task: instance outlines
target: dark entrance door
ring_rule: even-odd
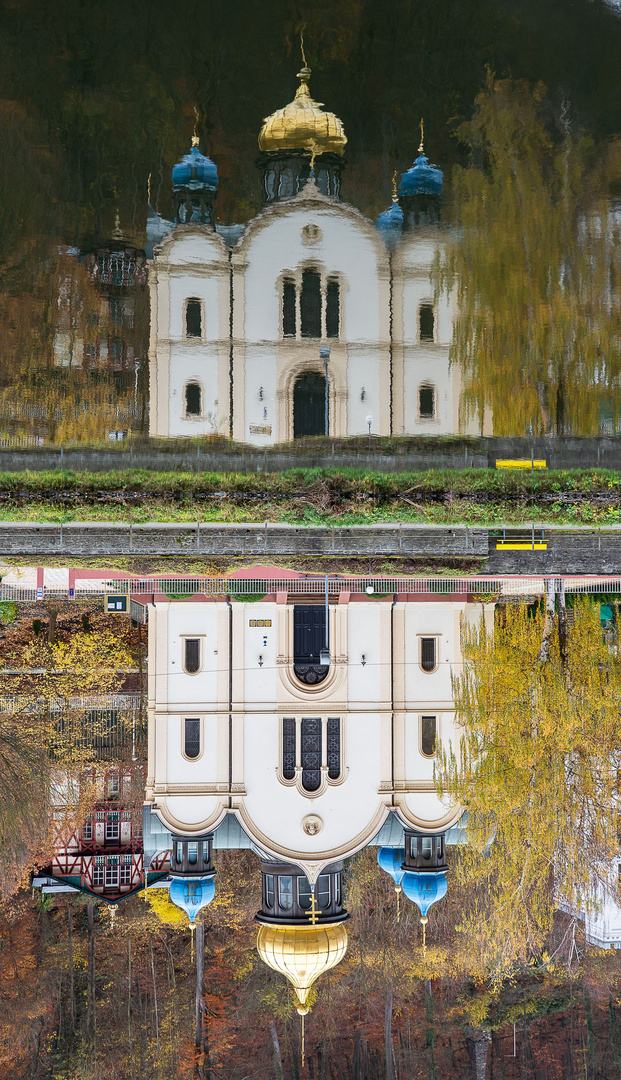
[[[301,681],[311,685],[322,681],[328,673],[328,667],[319,664],[320,650],[324,647],[325,639],[325,607],[321,605],[310,605],[306,606],[294,605],[294,670],[296,675]]]
[[[296,381],[294,389],[294,437],[325,435],[325,376],[315,373],[308,372],[301,375]]]

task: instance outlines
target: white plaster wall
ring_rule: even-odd
[[[243,673],[233,672],[234,681],[243,676],[243,695],[247,708],[254,703],[275,702],[276,694],[277,670],[276,666],[277,646],[276,604],[264,604],[256,602],[244,604],[244,658],[245,668]],[[253,627],[249,625],[251,620],[267,620],[271,620],[271,627]],[[259,656],[263,658],[263,665],[259,667]]]
[[[284,271],[294,271],[301,265],[319,265],[328,273],[342,275],[341,306],[341,336],[349,342],[377,341],[380,333],[380,312],[378,258],[382,250],[380,238],[374,236],[370,223],[356,219],[339,206],[323,206],[319,203],[315,206],[291,206],[270,218],[266,224],[252,231],[247,243],[242,242],[241,249],[246,259],[245,290],[245,338],[247,342],[279,339],[281,332],[279,281]],[[302,229],[307,224],[317,224],[322,231],[322,238],[311,246],[302,241]]]
[[[343,763],[351,772],[341,785],[331,786],[317,798],[309,798],[301,794],[296,787],[285,786],[278,781],[276,772],[279,761],[279,719],[274,714],[245,718],[244,770],[246,789],[245,808],[256,827],[276,845],[308,854],[349,844],[369,823],[379,806],[378,790],[380,779],[380,722],[377,714],[350,713],[345,724],[345,755]],[[312,838],[301,827],[302,818],[311,813],[318,814],[324,822],[323,830]]]
[[[201,718],[201,754],[197,759],[189,760],[183,755],[184,739],[184,727],[185,715],[168,715],[167,760],[167,782],[171,784],[196,784],[215,783],[217,779],[217,757],[218,751],[217,728],[217,719],[214,714],[198,717],[196,711],[192,713],[188,709],[188,718]]]
[[[199,435],[216,433],[221,427],[220,416],[223,410],[220,406],[218,386],[219,366],[217,345],[206,344],[192,342],[174,345],[171,350],[170,365],[169,408],[169,435],[191,437]],[[185,387],[188,382],[196,382],[202,387],[203,417],[185,418]]]
[[[347,377],[348,385],[347,420],[347,435],[367,434],[369,430],[366,417],[372,416],[371,434],[380,434],[380,358],[378,353],[367,349],[357,350],[349,352]],[[364,387],[365,399],[361,401],[361,392]]]
[[[217,635],[217,603],[171,603],[168,608],[168,704],[173,705],[207,704],[217,702],[217,678],[218,660],[227,665],[228,657],[219,658]],[[183,667],[183,637],[202,637],[202,668],[196,675],[187,674]],[[156,684],[156,696],[161,701],[161,673]]]
[[[408,708],[417,709],[422,705],[452,701],[451,672],[454,668],[456,656],[455,611],[462,610],[464,605],[445,602],[431,603],[412,603],[405,604],[405,696]],[[439,662],[436,672],[426,673],[421,669],[419,659],[419,636],[433,636],[439,635],[437,658]]]
[[[245,355],[244,387],[245,403],[245,429],[244,440],[262,446],[277,442],[279,437],[277,429],[277,364],[274,346],[270,344],[262,346],[251,344],[246,346]],[[272,430],[271,436],[255,435],[250,434],[250,425],[271,426]],[[263,392],[263,398],[258,397],[260,388]]]
[[[380,603],[349,603],[347,612],[348,654],[348,696],[350,703],[363,702],[378,702],[381,697],[380,685],[381,675],[380,609]],[[365,655],[366,665],[361,665],[361,654]]]

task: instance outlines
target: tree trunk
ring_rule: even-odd
[[[275,1023],[272,1021],[270,1025],[270,1029],[274,1052],[276,1080],[283,1080],[283,1069],[281,1053],[277,1031]]]
[[[196,984],[195,1007],[195,1047],[200,1048],[203,1042],[204,1004],[204,923],[199,916],[196,927],[196,939],[195,943],[196,951]]]
[[[95,943],[94,920],[94,906],[93,901],[89,901],[87,905],[88,933],[88,960],[87,983],[87,1031],[89,1038],[94,1038],[96,1030],[95,1007]]]
[[[59,608],[51,605],[48,609],[48,621],[47,640],[48,644],[53,645],[56,640],[56,624]]]
[[[392,990],[386,994],[385,1001],[385,1062],[386,1080],[392,1080],[393,1074],[392,1035],[392,1017],[393,995]]]
[[[74,980],[73,940],[73,905],[69,903],[68,910],[68,940],[69,962],[70,988],[70,1008],[71,1030],[75,1034],[75,1003]]]
[[[559,647],[561,662],[564,671],[567,673],[568,659],[568,635],[567,616],[565,594],[565,578],[560,578],[555,580],[555,586],[558,614]]]

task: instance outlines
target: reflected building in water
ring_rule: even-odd
[[[392,207],[374,223],[339,199],[346,139],[341,120],[310,97],[310,69],[302,67],[295,100],[266,119],[258,138],[263,210],[243,227],[213,225],[218,182],[216,165],[195,145],[172,172],[176,223],[172,225],[150,211],[147,250],[151,250],[150,433],[155,436],[187,436],[220,433],[254,445],[268,445],[305,435],[416,434],[440,435],[459,431],[460,373],[449,361],[455,298],[434,286],[434,267],[443,242],[439,221],[444,175],[420,150],[414,164],[403,174]],[[479,434],[483,422],[476,418],[466,433]]]
[[[380,864],[386,870],[386,848],[397,849],[403,895],[416,904],[425,922],[429,906],[446,892],[446,844],[461,842],[461,808],[439,799],[432,774],[439,745],[449,748],[456,736],[451,676],[461,668],[460,619],[479,618],[483,607],[465,595],[443,599],[419,594],[371,598],[364,593],[349,593],[345,581],[328,606],[328,626],[324,598],[294,574],[287,592],[280,581],[258,602],[216,600],[201,596],[185,602],[154,593],[149,613],[149,757],[145,810],[146,862],[171,847],[171,898],[193,918],[214,895],[213,846],[251,847],[261,859],[262,893],[257,946],[265,962],[288,977],[296,990],[299,1012],[307,1012],[307,997],[314,978],[339,962],[348,945],[342,883],[343,861],[371,843],[383,846]],[[483,606],[487,618],[492,618],[493,605]]]

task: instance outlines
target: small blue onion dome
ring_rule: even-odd
[[[188,915],[189,920],[192,925],[199,911],[206,907],[215,898],[215,883],[212,876],[211,878],[175,878],[170,887],[169,895],[171,901]]]
[[[437,872],[427,871],[423,872],[405,871],[402,881],[402,889],[405,896],[416,904],[420,911],[422,918],[426,918],[428,909],[446,894],[448,886],[445,872]]]
[[[421,194],[441,196],[443,189],[443,173],[437,166],[429,164],[429,159],[421,152],[409,170],[404,173],[398,188],[398,195],[403,196],[409,196]]]
[[[396,196],[393,196],[393,200],[390,207],[386,210],[380,213],[376,219],[376,225],[377,229],[382,231],[395,229],[399,230],[403,227],[404,215]]]
[[[405,872],[401,866],[405,857],[405,850],[401,848],[381,847],[378,851],[377,858],[378,866],[393,878],[396,888],[400,887]]]
[[[173,187],[204,188],[216,190],[218,186],[218,178],[217,167],[211,159],[200,152],[197,143],[193,143],[190,152],[182,157],[180,162],[174,165],[172,171]]]

